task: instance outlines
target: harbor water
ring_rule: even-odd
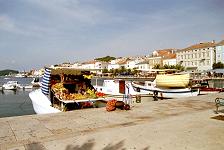
[[[33,109],[32,103],[29,97],[29,93],[34,89],[19,89],[15,90],[4,90],[0,91],[0,118],[5,117],[15,116],[28,115],[35,114],[34,110]],[[33,78],[24,78],[6,77],[0,77],[0,85],[2,85],[8,81],[17,81],[22,85],[26,85],[31,84],[31,80],[32,82]]]

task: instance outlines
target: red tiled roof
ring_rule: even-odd
[[[92,61],[88,61],[81,63],[84,64],[95,64],[96,61],[94,60],[90,60]]]
[[[202,43],[196,44],[191,46],[180,50],[181,51],[187,51],[197,49],[207,48],[211,47],[215,47],[216,44],[213,42],[204,42],[206,43]]]
[[[169,48],[171,49],[156,50],[158,54],[158,56],[160,56],[165,59],[169,59],[176,58],[176,54],[173,52],[177,49]]]
[[[223,46],[224,44],[224,40],[220,41],[222,42],[217,43],[217,46]]]

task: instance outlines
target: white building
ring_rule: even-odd
[[[102,74],[102,70],[104,69],[108,69],[108,63],[106,62],[93,60],[91,61],[85,62],[81,64],[80,68],[85,69],[89,69],[92,70],[90,69],[94,70],[90,72],[93,72],[97,74]]]
[[[152,53],[152,57],[148,58],[149,62],[149,66],[151,70],[155,65],[157,65],[164,66],[165,64],[170,66],[171,65],[176,65],[176,55],[175,53],[176,49],[169,48],[171,49],[156,50]]]
[[[135,58],[127,59],[125,66],[126,69],[131,69],[138,68],[137,63],[138,65],[141,61],[142,62],[146,60],[142,57],[139,57]]]
[[[124,58],[121,57],[119,58],[114,59],[116,60],[111,60],[111,61],[108,65],[108,70],[114,69],[118,69],[122,67],[125,67],[126,61],[127,63],[127,58],[123,57]]]
[[[177,63],[180,64],[185,67],[186,70],[197,71],[206,71],[212,69],[212,65],[216,62],[215,59],[215,43],[214,41],[212,42],[208,42],[196,44],[189,47],[185,48],[181,50],[176,51]]]
[[[108,65],[108,70],[115,69],[119,69],[120,67],[120,66],[117,62],[117,60],[111,60],[109,64]]]
[[[136,68],[139,70],[144,71],[148,71],[150,69],[149,62],[148,60],[141,62],[137,64],[136,63]]]
[[[223,63],[224,63],[224,40],[220,41],[222,42],[217,43],[216,48],[216,63],[220,62]]]
[[[165,65],[172,66],[170,65],[175,66],[177,63],[176,58],[166,58],[164,59],[163,60],[163,65]]]

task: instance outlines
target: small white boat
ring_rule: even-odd
[[[32,86],[35,87],[40,87],[41,85],[41,83],[39,77],[37,77],[33,78],[33,80],[31,82]]]
[[[4,87],[0,86],[0,91],[4,89],[2,88]]]
[[[3,84],[4,91],[5,90],[16,90],[18,86],[19,86],[18,81],[8,81],[7,83]]]

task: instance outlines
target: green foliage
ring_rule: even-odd
[[[174,69],[181,70],[179,71],[184,71],[185,68],[181,65],[179,64],[177,64]]]
[[[182,71],[184,71],[184,67],[183,66],[179,64],[175,65],[169,65],[165,64],[164,66],[160,66],[160,64],[155,64],[153,68],[154,69],[176,69]]]
[[[161,64],[155,64],[153,68],[154,69],[162,69],[160,65]]]
[[[0,76],[10,75],[11,74],[15,74],[19,73],[19,71],[13,70],[6,69],[8,70],[1,70],[0,72]]]
[[[222,68],[224,68],[224,64],[220,62],[216,63],[213,64],[213,69]]]
[[[106,68],[102,70],[102,73],[108,73],[108,68],[107,70]]]
[[[104,56],[106,57],[96,58],[95,60],[107,62],[111,62],[109,61],[114,60],[117,58],[109,56]]]

